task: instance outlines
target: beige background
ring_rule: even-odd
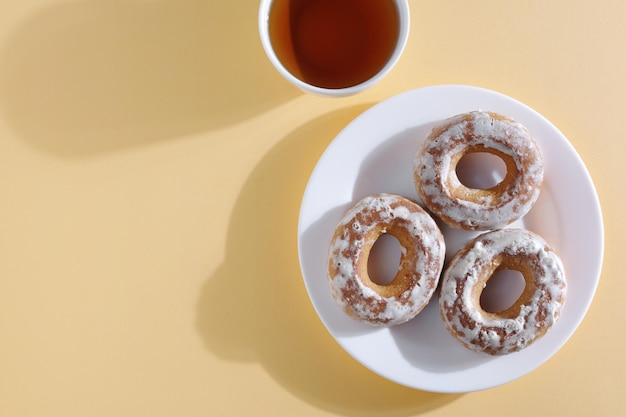
[[[626,2],[620,1],[410,0],[413,26],[405,54],[387,79],[361,95],[330,100],[300,93],[278,77],[263,54],[257,34],[257,0],[3,0],[0,11],[0,417],[171,416],[528,416],[623,416],[626,386],[623,258],[625,222],[624,173],[626,89]],[[450,83],[475,85],[503,92],[533,107],[553,122],[572,142],[593,176],[603,208],[606,233],[605,264],[596,297],[582,325],[562,350],[536,371],[502,387],[464,395],[437,395],[404,388],[374,375],[348,356],[326,332],[306,297],[297,259],[296,228],[300,199],[312,168],[331,139],[358,114],[377,102],[412,88]]]

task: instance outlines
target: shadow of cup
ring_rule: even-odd
[[[4,117],[20,139],[44,151],[65,156],[87,155],[190,135],[227,126],[267,110],[302,93],[283,81],[264,55],[257,31],[257,2],[252,0],[213,2],[194,0],[116,1],[82,0],[42,9],[27,17],[13,32],[0,52],[0,105]]]
[[[222,359],[240,362],[257,362],[280,384],[296,396],[317,407],[350,416],[411,416],[433,409],[459,397],[455,395],[433,394],[410,389],[377,376],[355,361],[334,341],[317,316],[305,289],[298,261],[297,227],[300,202],[310,174],[323,150],[338,132],[367,106],[359,106],[333,112],[308,122],[290,134],[268,153],[254,169],[242,188],[230,220],[224,261],[203,286],[197,306],[196,328],[209,351]]]

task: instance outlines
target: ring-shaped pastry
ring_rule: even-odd
[[[402,196],[391,194],[375,194],[364,198],[349,210],[342,219],[335,230],[329,249],[328,276],[332,294],[342,309],[350,316],[357,320],[376,326],[390,326],[403,323],[413,318],[428,304],[436,289],[443,266],[445,251],[445,246],[442,234],[432,217],[416,203]],[[386,233],[397,238],[402,248],[399,267],[394,279],[384,286],[373,282],[368,273],[368,260],[371,249],[379,237]]]
[[[562,263],[555,251],[539,236],[523,229],[503,229],[485,233],[475,238],[453,256],[443,275],[439,301],[441,317],[450,333],[468,349],[493,355],[503,355],[523,349],[543,336],[556,322],[560,316],[565,301],[567,284]],[[524,276],[525,288],[515,303],[504,311],[488,312],[481,307],[480,296],[489,279],[499,270],[517,270]]]
[[[538,198],[543,178],[543,160],[538,146],[528,130],[519,123],[507,117],[491,112],[476,111],[455,116],[433,129],[415,157],[414,170],[414,179],[418,193],[427,208],[450,227],[467,230],[488,230],[504,227],[525,215]],[[457,165],[462,158],[469,153],[490,153],[500,158],[506,166],[506,176],[494,186],[486,189],[470,188],[461,183],[456,172]]]

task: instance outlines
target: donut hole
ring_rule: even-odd
[[[523,293],[526,286],[526,282],[522,273],[516,270],[508,269],[500,269],[495,271],[493,275],[488,280],[480,296],[480,305],[483,310],[489,313],[496,313],[504,311],[513,306]]]
[[[489,189],[495,187],[503,181],[507,173],[507,168],[506,164],[502,158],[489,152],[476,151],[467,153],[460,158],[456,166],[456,174],[461,184],[470,189]]]
[[[378,285],[385,286],[393,281],[399,269],[403,248],[399,241],[395,236],[388,234],[382,234],[375,242],[372,247],[369,255],[367,268],[369,277],[371,281]]]

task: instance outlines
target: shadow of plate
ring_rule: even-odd
[[[209,278],[202,289],[197,306],[196,327],[209,352],[225,360],[240,362],[257,362],[283,387],[297,397],[319,408],[349,416],[412,416],[426,412],[454,400],[460,396],[427,393],[403,387],[378,376],[359,364],[340,347],[325,329],[313,308],[304,286],[298,262],[297,229],[300,202],[310,174],[318,159],[328,144],[343,127],[368,106],[363,105],[336,111],[310,121],[286,137],[262,159],[250,175],[240,194],[231,217],[224,261]]]

